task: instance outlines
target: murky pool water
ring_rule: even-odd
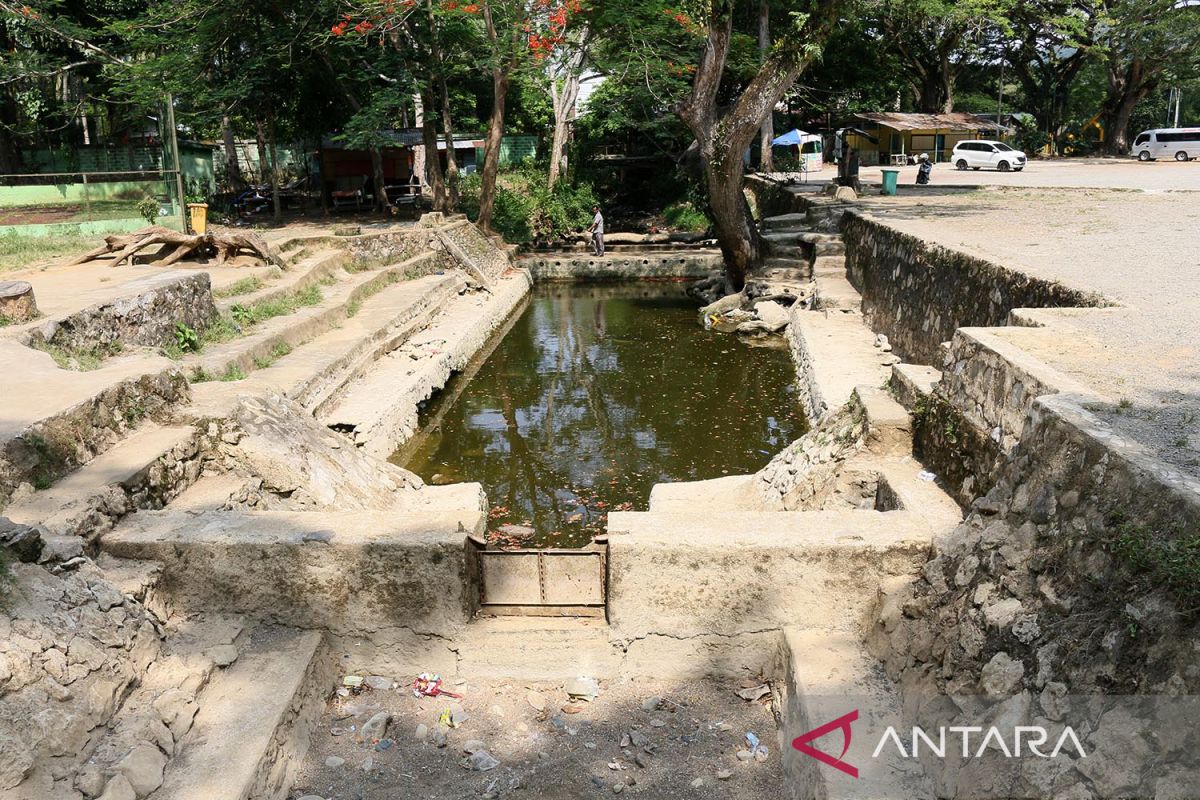
[[[603,531],[609,510],[645,510],[652,485],[661,482],[705,479],[757,471],[775,453],[807,428],[795,394],[794,370],[786,348],[747,345],[731,335],[702,330],[696,323],[696,306],[677,283],[539,286],[522,313],[513,318],[509,331],[427,404],[421,415],[421,432],[392,458],[433,484],[476,480],[484,485],[490,505],[489,530],[494,539],[509,545],[577,547]],[[514,539],[496,532],[504,525],[531,527],[535,533]]]

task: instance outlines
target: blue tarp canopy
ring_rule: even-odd
[[[797,146],[807,141],[811,141],[820,137],[795,129],[776,137],[771,143],[772,146]]]

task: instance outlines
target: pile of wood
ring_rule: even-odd
[[[131,233],[108,235],[104,244],[74,260],[71,265],[82,264],[90,261],[112,258],[110,266],[118,266],[131,261],[144,249],[159,246],[150,265],[163,266],[170,265],[188,256],[206,257],[215,251],[217,266],[241,252],[256,256],[269,264],[279,264],[280,260],[277,252],[259,235],[247,232],[188,234],[158,226],[150,226]]]

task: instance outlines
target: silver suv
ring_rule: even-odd
[[[950,160],[959,170],[988,168],[1006,172],[1010,170],[1021,171],[1026,165],[1027,158],[1024,152],[1014,149],[1002,142],[990,140],[968,140],[957,143],[954,148]]]

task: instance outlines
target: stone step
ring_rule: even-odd
[[[582,675],[603,678],[615,677],[620,670],[621,653],[610,641],[608,624],[600,619],[507,616],[479,618],[466,627],[454,643],[457,654],[456,673],[467,679],[567,680]]]
[[[799,377],[809,389],[810,398],[806,411],[811,419],[818,419],[831,409],[839,408],[846,403],[857,385],[881,386],[890,374],[891,357],[874,346],[875,338],[860,314],[838,309],[803,311],[793,313],[788,335],[793,341],[793,349],[806,354],[800,364]]]
[[[68,536],[82,536],[89,541],[108,529],[127,513],[137,508],[161,508],[195,481],[200,471],[195,430],[189,426],[162,426],[148,421],[123,440],[46,490],[37,492],[30,498],[8,505],[4,514],[14,521],[30,525],[40,525],[49,533]]]
[[[178,745],[180,753],[167,764],[161,787],[153,794],[154,800],[241,800],[286,797],[307,750],[310,735],[324,707],[324,699],[334,681],[334,664],[319,632],[264,627],[250,632],[235,663],[213,676],[199,698],[200,707],[189,732]]]
[[[183,359],[181,363],[191,380],[202,374],[211,379],[218,379],[232,371],[249,374],[260,364],[274,360],[280,348],[293,349],[345,321],[350,311],[355,308],[366,298],[405,276],[408,271],[425,266],[436,257],[436,253],[428,252],[412,259],[377,270],[353,274],[333,285],[323,289],[321,301],[316,305],[298,309],[293,313],[266,320],[236,339],[210,346],[202,353]]]
[[[898,363],[893,365],[890,385],[895,392],[900,403],[911,411],[920,399],[929,397],[932,393],[934,385],[941,380],[941,371],[934,367],[916,364]]]
[[[779,737],[786,785],[793,787],[792,797],[833,797],[851,800],[877,800],[881,798],[920,798],[937,796],[918,759],[902,758],[894,748],[883,748],[879,757],[872,757],[879,739],[890,725],[903,732],[903,708],[898,690],[884,672],[879,662],[867,652],[857,631],[788,627],[784,631],[774,671],[777,707],[781,710]],[[853,735],[844,739],[840,728],[807,742],[813,748],[854,766],[858,772],[857,778],[825,764],[792,746],[792,741],[815,728],[857,711],[858,717],[852,724]]]
[[[823,255],[815,258],[812,266],[814,275],[823,274],[839,274],[844,275],[846,270],[846,259],[844,255]]]
[[[221,313],[228,313],[233,306],[238,305],[246,307],[259,303],[277,300],[325,280],[348,261],[348,256],[344,250],[326,247],[289,268],[278,279],[251,293],[220,299],[216,304]]]
[[[861,296],[845,277],[843,273],[835,273],[831,275],[818,275],[816,294],[817,298],[816,307],[823,309],[844,309],[858,312],[862,306]]]
[[[759,226],[761,230],[777,232],[782,231],[792,231],[805,228],[809,222],[807,213],[790,213],[781,215],[766,217],[760,220]]]
[[[801,244],[792,243],[791,237],[784,239],[763,237],[765,253],[769,256],[782,257],[811,261],[811,248]]]
[[[430,324],[446,303],[457,297],[465,283],[459,272],[431,275],[389,286],[363,301],[357,313],[337,326],[317,335],[240,381],[212,381],[193,385],[193,403],[187,413],[196,418],[220,417],[227,414],[239,397],[249,393],[278,392],[301,403],[311,412],[320,413],[337,401],[345,387],[368,372],[379,359],[399,347]]]
[[[322,410],[318,418],[331,428],[345,433],[370,455],[386,458],[417,431],[417,406],[444,386],[452,373],[483,357],[483,349],[490,343],[498,343],[503,324],[516,322],[511,313],[519,307],[531,284],[525,271],[515,271],[497,281],[492,293],[461,296],[449,303],[431,326],[376,363],[368,373],[346,386],[340,398]]]
[[[20,483],[26,482],[43,489],[120,441],[139,421],[187,399],[187,386],[183,373],[168,359],[156,356],[132,355],[107,358],[100,369],[85,372],[61,369],[47,353],[26,347],[16,340],[0,340],[0,374],[4,375],[4,387],[0,394],[0,506]]]
[[[232,474],[204,475],[170,502],[168,507],[172,511],[204,512],[224,508],[231,497],[246,485],[248,479]]]

